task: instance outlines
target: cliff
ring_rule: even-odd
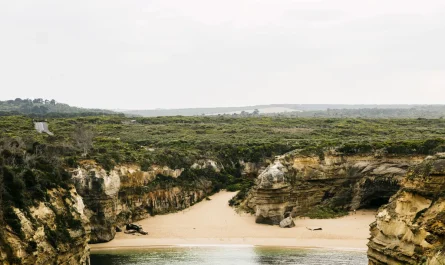
[[[317,209],[327,209],[338,212],[363,208],[376,208],[388,202],[389,198],[399,190],[401,181],[407,172],[408,168],[422,161],[424,157],[412,156],[383,156],[376,154],[347,156],[332,151],[317,155],[303,155],[296,152],[277,157],[275,161],[263,172],[259,175],[254,186],[242,206],[256,215],[256,223],[277,224],[287,216],[306,216]]]
[[[84,205],[82,199],[72,186],[69,190],[61,188],[53,189],[47,192],[48,200],[45,202],[39,202],[33,207],[26,211],[13,208],[14,213],[18,218],[16,225],[21,228],[20,233],[14,232],[14,228],[8,225],[4,229],[0,238],[0,263],[5,265],[14,264],[31,264],[36,265],[59,264],[76,264],[89,265],[89,254],[90,250],[88,245],[90,228],[88,218],[83,214],[84,210]]]
[[[379,209],[376,220],[371,226],[371,236],[368,246],[369,265],[391,264],[444,264],[445,258],[445,174],[445,154],[439,154],[432,157],[428,157],[423,163],[411,169],[401,183],[401,190],[393,196],[388,204]]]
[[[113,239],[115,235],[115,227],[128,223],[138,221],[151,215],[168,213],[184,209],[202,200],[212,192],[212,182],[204,178],[191,181],[187,184],[174,182],[182,173],[184,169],[171,169],[167,167],[152,166],[148,171],[141,170],[140,166],[134,164],[117,166],[112,170],[108,172],[93,161],[83,161],[80,166],[72,171],[77,191],[83,197],[86,206],[85,213],[91,223],[91,243],[107,242]],[[164,179],[160,181],[155,177],[160,175]],[[198,163],[193,167],[200,167]],[[210,164],[213,168],[214,163]]]

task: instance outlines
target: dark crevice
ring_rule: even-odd
[[[360,204],[358,209],[377,209],[384,205],[388,203],[390,198],[400,190],[400,186],[398,182],[391,178],[379,178],[375,179],[368,179],[360,186],[361,194]]]
[[[365,204],[360,207],[362,209],[377,209],[381,207],[381,206],[386,204],[389,202],[389,198],[391,197],[375,197],[377,198],[373,198],[370,200]]]

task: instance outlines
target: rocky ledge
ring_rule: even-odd
[[[421,164],[412,168],[401,183],[401,188],[388,204],[379,209],[376,220],[371,226],[371,236],[368,246],[369,265],[398,264],[444,264],[445,258],[445,174],[445,154],[439,154],[433,157],[429,157]]]

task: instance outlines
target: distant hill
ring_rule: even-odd
[[[35,99],[25,99],[17,98],[13,100],[0,101],[0,116],[19,114],[23,115],[36,116],[44,116],[46,117],[51,116],[55,117],[58,116],[60,117],[75,116],[106,115],[119,114],[110,110],[96,109],[90,109],[75,107],[71,106],[67,104],[57,102],[53,99],[49,100],[39,98]]]
[[[52,100],[48,100],[39,98],[35,99],[23,99],[17,98],[13,100],[0,101],[0,116],[19,114],[37,117],[66,117],[79,116],[112,115],[141,116],[146,117],[171,116],[205,116],[218,115],[240,117],[259,116],[310,117],[333,118],[440,118],[445,117],[445,105],[399,105],[393,104],[389,105],[356,105],[334,104],[282,104],[260,105],[237,107],[195,108],[173,109],[131,110],[119,110],[115,111],[100,109],[91,109],[75,107]]]
[[[210,115],[227,114],[240,113],[243,111],[252,112],[256,109],[263,113],[276,113],[290,111],[298,111],[297,105],[279,104],[274,104],[272,105],[260,105],[240,107],[226,107],[204,108],[195,108],[173,109],[163,109],[141,110],[130,110],[122,111],[123,113],[128,114],[138,115],[146,117],[161,116],[189,116]],[[275,109],[279,109],[279,111],[270,111],[270,109]]]
[[[274,104],[270,105],[260,105],[240,107],[195,108],[179,109],[164,109],[142,110],[127,110],[122,112],[128,115],[135,115],[147,117],[162,116],[188,116],[211,115],[229,115],[238,116],[236,115],[247,116],[257,114],[271,116],[319,117],[339,117],[384,118],[439,118],[445,115],[445,105],[376,105],[356,105],[334,104]]]
[[[445,105],[426,105],[422,106],[418,106],[413,106],[407,107],[403,106],[399,106],[395,108],[390,108],[386,106],[370,108],[346,109],[329,109],[321,111],[316,111],[294,112],[277,114],[278,116],[295,117],[310,117],[333,118],[424,118],[428,119],[433,118],[445,118]]]

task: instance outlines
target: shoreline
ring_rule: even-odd
[[[317,239],[312,243],[317,243],[317,245],[311,245],[309,240],[304,240],[300,243],[293,242],[296,240],[288,240],[285,238],[273,238],[275,244],[265,243],[260,243],[260,241],[268,241],[272,238],[253,238],[248,239],[240,238],[209,239],[205,238],[190,238],[186,240],[174,239],[166,239],[164,243],[157,239],[151,240],[143,239],[143,242],[136,240],[130,240],[133,242],[120,242],[116,245],[107,243],[95,244],[90,245],[92,251],[116,249],[140,249],[163,248],[171,248],[204,247],[223,247],[227,248],[234,247],[250,247],[291,248],[314,249],[350,250],[362,251],[366,251],[367,248],[345,246],[341,246],[341,242],[334,240],[325,240],[325,241]]]
[[[237,192],[222,191],[211,196],[209,201],[203,201],[182,211],[165,215],[159,215],[142,220],[136,223],[142,225],[149,235],[128,235],[121,232],[116,234],[115,239],[110,242],[90,245],[92,253],[109,250],[120,250],[166,248],[205,247],[257,247],[280,248],[317,249],[327,249],[341,251],[353,251],[366,252],[369,233],[369,226],[375,219],[375,211],[368,210],[360,211],[353,215],[332,219],[320,219],[294,218],[295,228],[282,228],[275,226],[255,223],[255,217],[249,214],[236,212],[232,207],[228,206],[228,200],[234,196]],[[323,231],[311,231],[305,228],[310,226],[322,227]]]
[[[367,248],[338,247],[318,246],[294,245],[259,245],[237,244],[184,244],[158,245],[150,244],[152,245],[134,246],[121,246],[105,246],[95,247],[91,247],[91,253],[98,253],[115,250],[121,251],[132,250],[140,250],[161,249],[184,248],[262,248],[273,249],[277,248],[282,249],[291,249],[314,250],[329,250],[334,251],[357,252],[367,252]]]

